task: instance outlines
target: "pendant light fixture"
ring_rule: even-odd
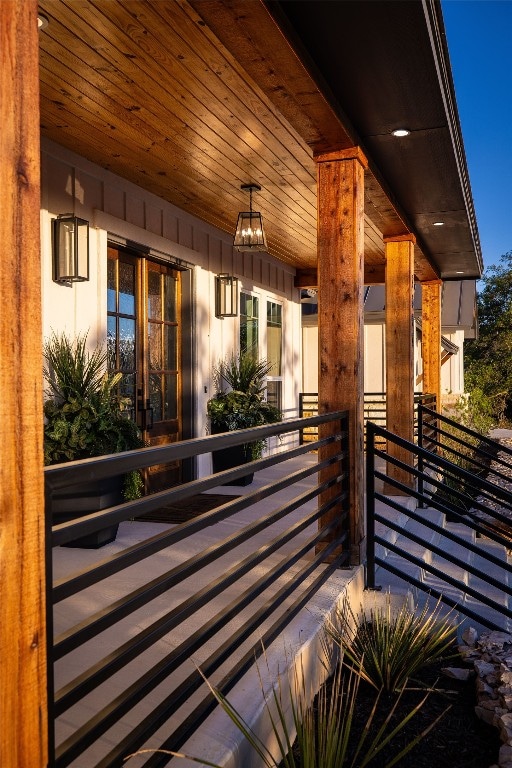
[[[261,213],[252,210],[252,195],[253,191],[260,191],[261,187],[256,184],[242,184],[241,189],[245,191],[249,191],[249,212],[239,212],[233,246],[239,251],[266,251],[267,248]]]

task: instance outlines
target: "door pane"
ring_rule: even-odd
[[[129,263],[119,261],[119,314],[135,315],[135,266]]]
[[[162,370],[163,366],[162,355],[161,332],[162,326],[156,323],[150,323],[148,324],[149,366],[150,370]]]
[[[116,289],[116,270],[117,262],[111,259],[109,259],[107,263],[107,312],[116,312],[116,300],[117,296]]]
[[[123,374],[120,384],[120,394],[124,397],[129,399],[133,410],[135,402],[135,374]],[[129,415],[133,418],[133,412]]]
[[[163,326],[164,342],[164,356],[163,369],[174,371],[177,370],[177,326]]]
[[[177,281],[172,275],[164,275],[164,315],[163,320],[171,322],[177,322]]]
[[[135,369],[135,320],[121,317],[119,317],[119,369],[122,371],[131,371]]]
[[[153,422],[162,421],[162,374],[150,373],[149,380],[150,391],[149,395],[150,405],[153,409]]]
[[[165,403],[164,412],[164,419],[168,419],[172,420],[177,419],[178,412],[177,411],[177,376],[174,374],[166,374],[164,377],[164,398],[165,396],[164,405]]]
[[[161,277],[160,273],[153,270],[148,270],[148,319],[162,319]]]
[[[117,325],[115,316],[107,316],[107,365],[109,372],[115,372],[117,369]]]

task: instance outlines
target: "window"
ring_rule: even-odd
[[[243,352],[252,351],[256,357],[259,353],[259,298],[246,293],[241,292],[240,297],[240,350]]]
[[[267,301],[267,345],[266,358],[272,365],[267,382],[267,401],[281,410],[282,408],[282,305],[272,301]]]

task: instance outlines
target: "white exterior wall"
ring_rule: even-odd
[[[260,297],[260,340],[262,357],[266,349],[266,300],[277,301],[283,305],[283,409],[296,415],[301,384],[301,343],[299,290],[294,287],[294,269],[266,254],[238,253],[232,248],[232,237],[184,212],[150,193],[48,140],[43,140],[41,149],[42,176],[41,228],[43,325],[44,339],[53,331],[66,331],[71,336],[87,332],[91,348],[106,340],[107,243],[110,238],[119,243],[128,241],[152,250],[160,259],[179,260],[193,271],[194,331],[194,387],[196,394],[196,411],[194,417],[194,435],[201,436],[207,432],[206,403],[213,393],[212,369],[216,362],[238,347],[239,318],[215,318],[215,274],[226,272],[239,277],[239,287]],[[62,213],[74,213],[90,222],[90,281],[69,285],[56,284],[52,279],[51,231],[53,218]],[[200,465],[200,474],[208,473],[209,469],[204,463]],[[233,210],[233,227],[238,212]]]
[[[386,365],[385,324],[382,319],[376,318],[370,321],[367,317],[364,328],[364,393],[380,393],[386,391]],[[464,362],[463,358],[464,328],[442,329],[443,336],[456,345],[460,349],[458,353],[449,357],[441,367],[441,383],[443,395],[461,395],[464,391]],[[318,392],[318,339],[317,316],[304,316],[302,329],[303,343],[303,392]],[[416,328],[414,344],[414,360],[415,392],[423,392],[422,379],[423,370],[421,336]]]
[[[384,323],[365,323],[364,330],[364,389],[365,393],[382,393],[386,391],[385,367],[385,327]]]
[[[465,335],[464,334],[464,329],[443,329],[443,335],[460,349],[458,354],[451,356],[442,366],[441,371],[442,375],[441,380],[441,391],[443,395],[462,395],[464,392],[464,369],[463,348]]]

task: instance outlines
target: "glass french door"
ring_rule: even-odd
[[[152,446],[168,444],[181,439],[181,393],[180,389],[181,357],[180,322],[181,307],[180,272],[166,265],[151,261],[144,256],[112,246],[108,250],[107,307],[107,342],[109,371],[122,373],[119,392],[131,402],[131,414],[141,429],[145,443]],[[146,474],[147,491],[151,492],[179,483],[181,479],[180,462],[152,467]]]

